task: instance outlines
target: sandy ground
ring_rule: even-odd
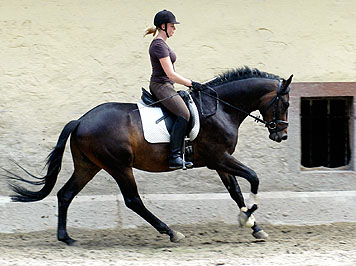
[[[185,234],[186,238],[179,243],[171,243],[166,235],[161,235],[148,226],[135,229],[86,231],[71,229],[72,237],[80,240],[78,245],[71,247],[56,241],[54,230],[36,232],[25,234],[0,234],[0,265],[334,265],[356,265],[356,252],[354,245],[356,238],[356,224],[339,224],[316,226],[280,226],[264,225],[263,227],[270,235],[270,239],[266,241],[256,241],[250,234],[249,229],[223,224],[192,225],[186,226],[173,226],[173,228]]]

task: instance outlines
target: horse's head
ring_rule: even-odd
[[[288,131],[287,133],[288,125],[288,115],[290,83],[291,83],[293,75],[291,75],[288,80],[282,79],[279,83],[277,89],[265,95],[262,99],[260,107],[260,111],[265,121],[267,121],[266,127],[268,128],[270,134],[269,137],[272,140],[279,142],[288,138]]]

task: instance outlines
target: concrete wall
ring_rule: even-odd
[[[77,118],[96,105],[110,101],[136,102],[139,98],[140,88],[149,84],[150,64],[147,50],[152,36],[142,37],[144,29],[152,25],[153,17],[157,11],[166,8],[173,11],[180,22],[175,35],[168,43],[178,55],[176,71],[186,77],[203,82],[228,69],[247,65],[285,77],[294,74],[294,81],[356,81],[356,32],[353,26],[356,14],[356,1],[291,1],[254,0],[250,1],[223,0],[219,1],[116,1],[112,0],[94,1],[0,0],[0,166],[20,174],[10,159],[15,160],[35,174],[42,175],[45,158],[57,141],[58,135],[68,121]],[[313,184],[304,185],[295,173],[290,174],[289,160],[299,160],[298,155],[290,159],[288,151],[293,143],[276,144],[268,139],[268,131],[248,118],[242,127],[236,157],[259,173],[261,191],[305,191],[338,189],[336,183],[319,187]],[[136,171],[137,183],[142,194],[165,193],[210,193],[226,192],[217,175],[206,169],[197,169],[193,171],[157,174],[150,174]],[[118,193],[118,189],[110,176],[102,172],[86,188],[81,195],[106,195]],[[67,148],[61,173],[54,192],[69,178],[72,170],[70,153]],[[7,196],[9,192],[5,180],[0,178],[0,195]],[[244,191],[248,191],[247,181],[241,180]],[[347,190],[356,190],[355,185]]]
[[[306,225],[326,224],[334,222],[356,222],[356,214],[354,204],[356,197],[356,191],[334,191],[332,192],[261,192],[260,197],[262,203],[254,215],[259,224],[273,224]],[[215,222],[221,222],[238,225],[236,205],[230,198],[227,193],[200,193],[196,194],[145,194],[143,199],[151,211],[166,223],[170,225],[183,224],[191,224]],[[69,227],[92,229],[125,228],[148,225],[144,220],[126,207],[121,195],[99,195],[97,196],[79,196],[73,201],[68,215]],[[57,200],[56,196],[50,196],[42,201],[33,203],[13,203],[6,197],[0,197],[0,233],[28,232],[55,228],[57,221]]]

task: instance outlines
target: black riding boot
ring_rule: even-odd
[[[169,168],[172,169],[179,169],[183,168],[182,150],[188,122],[182,117],[178,117],[175,122],[172,129],[170,140],[170,147]],[[190,162],[185,162],[185,166],[188,168],[192,168],[194,163]]]

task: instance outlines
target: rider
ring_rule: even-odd
[[[190,115],[189,111],[181,97],[175,91],[173,84],[176,83],[190,87],[196,90],[201,90],[203,85],[185,78],[181,75],[175,72],[174,64],[176,60],[176,55],[169,47],[166,42],[168,38],[172,37],[176,29],[175,24],[179,24],[176,19],[173,13],[167,10],[162,10],[155,15],[154,22],[155,28],[149,28],[145,31],[145,36],[152,33],[154,37],[158,30],[158,34],[152,41],[149,48],[150,59],[152,67],[152,73],[150,81],[150,91],[158,100],[167,99],[161,102],[164,107],[165,107],[177,117],[173,126],[170,139],[169,169],[178,169],[183,168],[182,149]],[[186,167],[189,168],[193,167],[193,162],[185,162]]]

